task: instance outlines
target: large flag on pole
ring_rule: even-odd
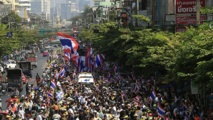
[[[64,51],[64,52],[73,53],[76,51],[77,51],[78,47],[78,42],[75,40],[76,39],[71,36],[60,32],[57,32],[57,34],[59,38]]]

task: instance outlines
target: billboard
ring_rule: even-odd
[[[176,14],[185,14],[196,13],[196,0],[176,0]],[[205,0],[200,0],[200,3],[201,7],[205,7]]]
[[[196,18],[196,16],[176,16],[176,24],[179,25],[195,25],[197,21]],[[205,15],[201,15],[200,18],[201,23],[206,20],[207,20],[207,16]]]
[[[175,28],[175,32],[185,32],[187,30],[185,26],[176,26]]]

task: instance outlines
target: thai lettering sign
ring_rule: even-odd
[[[176,16],[176,24],[181,25],[192,25],[196,24],[197,20],[196,21],[196,16]],[[201,17],[200,15],[200,19],[201,23],[207,19],[207,16],[206,15],[202,15]]]
[[[183,14],[196,13],[196,0],[176,0],[176,14]],[[205,7],[205,0],[200,0],[200,3],[201,7]]]

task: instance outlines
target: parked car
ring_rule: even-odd
[[[46,57],[50,54],[49,53],[46,49],[43,53],[43,57]]]

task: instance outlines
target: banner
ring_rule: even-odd
[[[196,20],[196,16],[176,16],[176,24],[179,25],[195,25],[197,21]],[[202,15],[201,17],[200,15],[200,20],[202,24],[203,22],[203,21],[207,20],[207,16],[206,15]]]
[[[187,14],[196,13],[196,0],[176,0],[176,14]],[[205,7],[205,0],[200,0],[200,3],[201,7]]]

